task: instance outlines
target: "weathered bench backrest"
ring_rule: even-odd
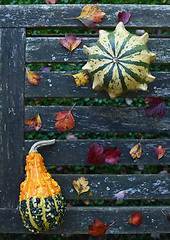
[[[35,116],[39,112],[43,122],[41,132],[56,132],[54,117],[57,112],[71,109],[67,106],[24,106],[24,98],[53,98],[57,97],[68,98],[108,98],[107,93],[100,91],[93,91],[90,83],[83,87],[78,87],[71,76],[66,76],[61,72],[37,72],[41,78],[39,86],[35,87],[29,84],[25,75],[25,65],[29,63],[85,63],[87,59],[82,47],[83,45],[92,46],[96,41],[98,37],[90,35],[82,35],[82,43],[72,54],[68,59],[69,52],[58,43],[61,36],[35,36],[27,37],[26,30],[35,28],[80,29],[86,29],[79,20],[64,20],[64,18],[78,16],[81,12],[83,5],[18,5],[13,6],[1,6],[0,11],[0,143],[1,156],[0,161],[0,232],[11,232],[20,233],[27,232],[22,223],[17,208],[20,184],[24,178],[25,155],[34,141],[24,140],[24,132],[30,130],[24,124],[25,119]],[[93,220],[97,218],[109,225],[114,219],[118,222],[108,229],[107,233],[131,233],[170,232],[168,222],[165,216],[161,213],[161,209],[170,214],[169,206],[133,206],[119,207],[110,206],[106,207],[80,206],[68,207],[63,224],[53,233],[88,233],[88,224],[93,224]],[[118,174],[89,174],[85,175],[71,174],[60,174],[52,176],[59,182],[66,200],[77,199],[77,194],[73,188],[72,182],[81,176],[85,176],[89,183],[92,196],[87,193],[81,195],[79,199],[100,200],[115,200],[114,194],[122,190],[126,190],[126,200],[155,200],[170,199],[169,187],[170,179],[167,175],[155,174],[128,174],[122,175]],[[140,141],[133,139],[110,139],[100,140],[96,139],[71,141],[65,140],[57,140],[54,146],[39,149],[45,160],[45,165],[88,165],[87,160],[88,150],[93,142],[97,142],[101,146],[105,147],[109,144],[117,147],[122,151],[120,165],[170,165],[170,142],[168,138],[160,139],[142,139],[142,145],[143,151],[142,156],[138,161],[134,161],[129,154],[130,149]],[[170,110],[167,106],[164,118],[153,118],[145,115],[144,107],[122,106],[118,107],[92,106],[81,106],[75,105],[73,112],[76,124],[71,132],[119,132],[124,133],[128,132],[155,133],[166,133],[170,130],[169,123]],[[120,11],[130,11],[132,16],[126,27],[136,29],[169,29],[170,11],[170,6],[124,5],[98,5],[106,14],[104,20],[96,28],[113,30],[118,22],[116,14]],[[122,97],[143,98],[154,96],[159,96],[167,99],[170,95],[169,72],[151,72],[157,79],[150,84],[147,92],[138,91],[129,93]],[[159,35],[149,39],[148,48],[157,55],[154,64],[168,64],[170,60],[169,38]],[[143,223],[138,227],[122,223],[127,221],[134,210],[143,213]],[[154,155],[153,146],[161,145],[167,149],[165,155],[158,163]]]

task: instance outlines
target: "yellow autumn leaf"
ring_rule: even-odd
[[[140,141],[138,144],[133,147],[130,151],[130,154],[134,160],[137,156],[137,158],[140,158],[142,154],[142,147]]]
[[[75,83],[79,86],[83,86],[88,83],[89,83],[89,76],[84,72],[80,72],[80,73],[72,75],[74,77],[75,81]]]
[[[28,80],[28,82],[32,85],[33,85],[37,86],[39,83],[40,78],[39,75],[38,75],[35,73],[27,69],[26,69]]]
[[[74,187],[78,194],[78,196],[83,193],[89,191],[90,187],[88,185],[88,181],[86,181],[85,177],[81,177],[80,179],[79,177],[77,181],[74,180],[72,184],[73,184]]]

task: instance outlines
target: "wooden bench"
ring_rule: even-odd
[[[0,146],[1,153],[0,162],[0,232],[9,233],[28,233],[23,224],[17,208],[20,184],[24,178],[25,155],[35,140],[25,140],[24,133],[30,130],[24,125],[24,121],[30,117],[36,116],[38,111],[43,121],[41,132],[56,132],[55,123],[55,114],[60,111],[69,110],[71,106],[27,106],[23,103],[28,98],[109,98],[104,91],[92,91],[90,83],[83,87],[78,87],[71,76],[64,76],[62,72],[37,72],[41,78],[39,86],[35,87],[29,84],[25,72],[25,64],[35,63],[85,63],[87,58],[83,50],[83,45],[92,46],[99,37],[93,34],[81,35],[82,43],[72,54],[68,59],[69,52],[59,44],[59,40],[63,35],[27,35],[27,29],[57,29],[64,30],[87,29],[79,20],[64,20],[64,18],[78,16],[81,12],[83,5],[27,5],[1,6],[0,11]],[[157,201],[170,199],[170,178],[165,174],[151,174],[146,174],[96,174],[57,174],[52,176],[60,183],[63,194],[68,201],[77,199],[77,194],[72,185],[73,180],[77,180],[78,177],[85,176],[89,183],[92,196],[87,193],[80,195],[80,200],[104,200],[108,206],[76,206],[68,207],[62,226],[50,233],[59,234],[63,233],[72,234],[88,234],[88,225],[93,224],[95,217],[108,225],[116,219],[117,223],[108,229],[107,234],[129,234],[158,232],[159,233],[170,233],[169,222],[161,212],[162,209],[166,214],[170,214],[170,207],[164,204],[149,206],[149,200]],[[76,124],[70,132],[111,133],[156,133],[160,139],[143,137],[142,144],[143,151],[142,156],[138,161],[133,160],[129,153],[130,149],[139,142],[139,139],[127,139],[80,139],[76,141],[62,140],[56,140],[55,146],[51,146],[38,150],[44,158],[45,165],[66,166],[88,166],[87,160],[88,150],[94,141],[105,148],[109,143],[112,147],[117,146],[122,152],[119,166],[134,166],[139,164],[150,166],[154,165],[167,167],[170,163],[170,142],[168,135],[170,128],[170,108],[166,106],[166,114],[161,118],[154,118],[146,116],[144,107],[122,106],[81,106],[77,104],[72,111]],[[130,29],[157,29],[169,30],[170,14],[170,6],[138,5],[97,5],[107,14],[102,22],[95,27],[99,29],[106,29],[113,30],[118,22],[117,15],[119,11],[130,11],[132,16],[125,28]],[[156,71],[151,73],[157,78],[154,82],[149,84],[148,91],[130,92],[122,97],[143,98],[155,96],[159,96],[167,100],[170,95],[169,72],[165,71]],[[153,64],[160,64],[163,70],[163,64],[170,63],[169,46],[169,39],[167,35],[151,35],[149,39],[148,48],[158,56]],[[132,206],[116,206],[114,194],[122,190],[126,190],[125,200],[132,200]],[[134,226],[130,224],[124,224],[135,210],[143,214],[143,220],[141,226]],[[166,150],[165,157],[157,161],[152,147],[162,145]],[[136,205],[133,200],[148,200],[143,206]],[[110,199],[113,203],[109,203]]]

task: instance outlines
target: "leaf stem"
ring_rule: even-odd
[[[76,103],[75,103],[70,110],[71,112],[74,107],[75,107]]]
[[[162,214],[166,216],[166,215],[161,209]]]
[[[109,227],[115,224],[117,222],[115,221],[113,222],[109,225]]]
[[[77,19],[77,17],[73,17],[75,18],[62,18],[65,20],[70,20]]]

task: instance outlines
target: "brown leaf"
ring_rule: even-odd
[[[157,161],[158,160],[164,156],[165,152],[165,148],[162,148],[162,146],[160,144],[157,149],[157,147],[154,147],[155,156],[157,157]]]
[[[30,126],[28,127],[33,130],[34,129],[37,131],[41,128],[42,124],[42,123],[39,113],[37,116],[33,117],[30,118],[25,121],[25,124]]]
[[[142,214],[141,214],[138,212],[134,212],[131,216],[129,220],[129,224],[130,223],[137,226],[141,224],[143,218]]]
[[[65,38],[66,39],[61,39],[60,38],[59,43],[70,51],[70,55],[72,51],[78,47],[81,42],[81,38],[76,40],[76,35],[71,33],[72,34],[67,35],[66,33]]]
[[[39,75],[38,75],[35,73],[27,69],[26,70],[28,78],[28,82],[32,85],[33,85],[37,86],[39,83],[40,78]]]
[[[100,237],[104,235],[108,228],[114,224],[116,222],[113,222],[113,223],[109,225],[105,224],[101,221],[97,219],[94,220],[94,225],[89,225],[89,231],[88,233],[92,236],[96,237]]]
[[[57,131],[64,132],[68,129],[70,130],[71,129],[75,126],[75,121],[71,113],[71,111],[75,105],[74,103],[74,106],[68,111],[63,111],[56,114],[56,118],[54,119],[58,122],[55,123],[55,127],[57,128]]]
[[[140,158],[142,153],[142,149],[141,142],[138,143],[138,144],[133,147],[130,151],[130,154],[134,160],[137,156],[137,158]]]
[[[88,185],[88,181],[86,181],[85,177],[81,177],[80,179],[79,177],[77,181],[74,180],[72,184],[73,184],[74,187],[78,194],[78,196],[83,193],[89,191],[90,187]]]

